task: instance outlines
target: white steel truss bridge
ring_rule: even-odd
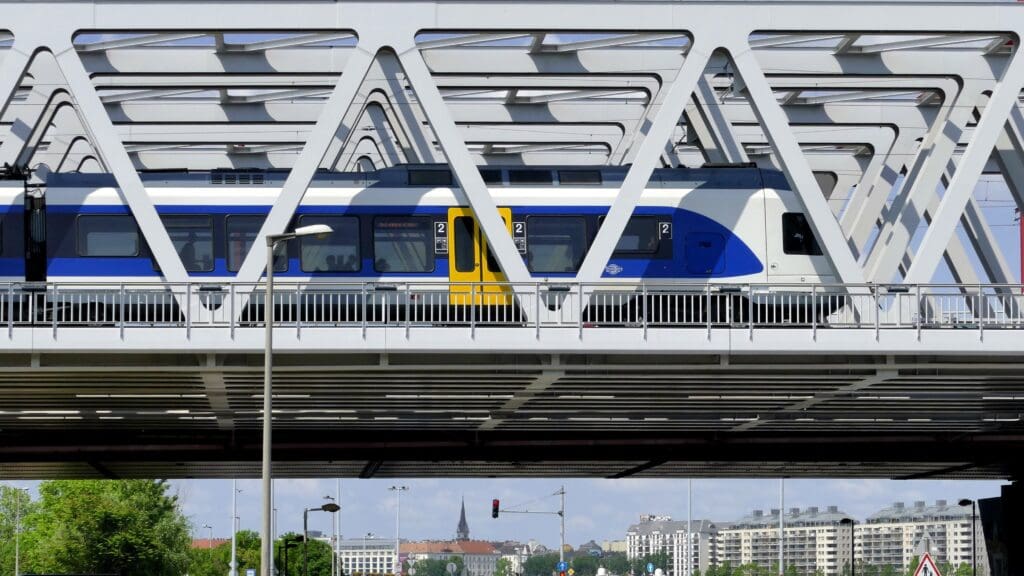
[[[210,185],[264,182],[264,174],[284,174],[256,238],[285,232],[316,175],[420,164],[446,164],[508,282],[499,284],[365,281],[310,286],[282,281],[274,303],[277,346],[275,434],[276,475],[661,476],[726,475],[1019,478],[1024,444],[1024,317],[1014,210],[1024,207],[1023,5],[1015,2],[961,1],[518,0],[208,1],[0,1],[0,161],[8,178],[29,172],[24,190],[43,198],[55,174],[111,174],[161,274],[151,282],[60,282],[25,278],[0,285],[0,477],[254,476],[258,468],[264,260],[258,241],[228,281],[205,282],[189,273],[146,185],[152,173],[208,173]],[[835,284],[734,284],[610,283],[601,277],[655,169],[746,164],[780,170],[798,198],[835,276]],[[577,272],[541,283],[531,275],[478,166],[621,166],[626,174]]]

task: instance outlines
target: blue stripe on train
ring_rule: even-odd
[[[728,228],[705,216],[688,210],[665,207],[638,207],[635,214],[650,215],[672,215],[673,229],[673,259],[632,258],[612,258],[605,268],[604,278],[702,279],[735,277],[761,273],[764,269],[763,264],[746,244]],[[48,276],[103,277],[160,277],[149,258],[53,258],[48,261]],[[324,277],[335,278],[358,277],[383,278],[398,276],[432,278],[446,278],[448,274],[448,257],[435,258],[435,269],[429,273],[381,273],[373,270],[373,259],[363,258],[361,271],[346,273],[302,272],[299,259],[290,259],[288,271],[277,274],[286,277]],[[447,213],[449,206],[299,206],[297,214],[406,215],[442,215]],[[163,205],[156,208],[162,214],[267,214],[269,206],[177,206]],[[511,208],[514,218],[536,215],[600,215],[607,213],[607,206],[515,206]],[[51,211],[67,214],[122,214],[130,212],[124,205],[97,206],[55,205],[47,208]],[[224,259],[218,259],[212,272],[191,272],[191,277],[232,277],[235,273],[227,271]],[[575,273],[537,273],[535,277],[573,277]]]

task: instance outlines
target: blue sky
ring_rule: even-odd
[[[639,514],[652,513],[686,520],[686,480],[604,479],[392,479],[369,480],[347,479],[342,481],[342,534],[346,537],[360,537],[371,531],[379,538],[393,538],[395,526],[395,498],[387,487],[398,484],[411,488],[402,497],[402,539],[452,539],[457,524],[460,498],[465,497],[469,525],[473,539],[526,541],[532,538],[554,549],[558,542],[558,525],[556,516],[506,514],[496,520],[490,517],[490,499],[501,498],[503,509],[531,501],[530,510],[557,510],[557,497],[550,496],[564,483],[567,492],[566,541],[574,546],[590,540],[621,539]],[[787,479],[785,508],[836,505],[859,520],[895,501],[980,498],[999,496],[1001,481],[905,481],[824,479]],[[778,508],[778,479],[697,479],[693,481],[693,517],[722,521],[735,519],[755,509]],[[208,536],[203,524],[213,525],[215,537],[229,536],[231,480],[180,480],[172,482],[199,538]],[[325,494],[336,495],[334,479],[277,480],[278,531],[301,531],[303,507],[319,506]],[[240,480],[239,511],[241,528],[260,530],[259,480]],[[310,513],[310,528],[331,534],[330,514]],[[35,483],[14,483],[34,487]]]

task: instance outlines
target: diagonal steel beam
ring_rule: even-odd
[[[932,278],[944,248],[962,215],[986,164],[1013,108],[1017,106],[1020,92],[1024,82],[1024,59],[1019,48],[1013,56],[993,92],[977,126],[974,136],[961,160],[939,207],[926,231],[917,255],[905,278],[906,283],[927,283]]]
[[[257,237],[261,238],[284,232],[338,131],[343,129],[343,119],[353,102],[374,59],[376,48],[371,51],[362,45],[357,45],[351,52],[345,68],[330,97],[323,106],[318,120],[293,166]],[[254,283],[261,278],[266,263],[264,259],[263,241],[254,242],[237,275],[237,281],[244,285]]]
[[[19,41],[15,39],[10,49],[6,50],[0,65],[0,117],[8,109],[20,84],[32,57],[32,53],[25,51]],[[9,133],[4,135],[0,151],[5,159],[14,158],[20,153],[19,144],[24,142],[12,141],[11,134]]]
[[[81,52],[97,52],[114,49],[145,46],[151,44],[185,40],[203,37],[209,35],[204,33],[163,33],[159,34],[151,34],[91,43],[75,45],[75,49]]]
[[[746,38],[733,39],[731,52],[736,71],[746,85],[752,107],[762,126],[783,171],[803,203],[815,232],[839,279],[846,284],[864,284],[863,272],[848,246],[839,224],[820,189],[791,129],[786,115],[776,99],[751,49],[746,44]]]
[[[514,243],[480,174],[461,134],[444,102],[437,86],[434,82],[417,46],[405,46],[398,51],[399,61],[444,152],[455,177],[508,281],[517,283],[529,281],[530,274]]]
[[[173,283],[185,283],[188,279],[188,275],[127,151],[106,111],[97,91],[91,82],[89,75],[72,45],[68,43],[64,46],[55,46],[54,51],[59,66],[67,82],[72,97],[75,101],[82,121],[94,148],[117,181],[121,194],[128,205],[165,279]]]
[[[699,36],[689,51],[652,122],[626,175],[622,185],[577,274],[577,281],[592,282],[599,279],[642,193],[659,161],[660,155],[671,138],[674,130],[694,92],[711,56],[704,50]]]
[[[966,79],[960,91],[932,126],[907,174],[901,194],[897,196],[890,209],[876,241],[866,261],[867,276],[871,281],[884,283],[892,280],[917,228],[922,221],[924,211],[940,183],[946,167],[956,150],[956,145],[973,115],[974,108],[987,84]]]

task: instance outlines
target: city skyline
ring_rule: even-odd
[[[496,541],[533,539],[549,548],[557,550],[558,536],[557,516],[504,514],[497,520],[490,518],[491,499],[500,498],[504,509],[530,502],[529,510],[556,510],[557,498],[550,495],[563,483],[566,487],[566,542],[575,548],[586,541],[621,540],[640,514],[668,515],[677,520],[686,520],[687,480],[618,479],[486,479],[346,479],[342,481],[342,536],[359,539],[369,532],[380,538],[394,538],[395,525],[394,494],[386,489],[396,483],[411,487],[402,497],[402,540],[442,540],[454,538],[459,516],[459,504],[464,495],[471,539]],[[858,521],[896,501],[976,499],[999,496],[1001,481],[918,481],[790,479],[786,481],[785,509],[834,505]],[[719,522],[735,520],[753,510],[778,508],[778,479],[694,479],[692,518]],[[209,537],[204,524],[214,526],[213,537],[229,536],[230,480],[173,480],[184,513],[192,521],[195,538]],[[335,479],[278,479],[275,505],[279,509],[278,532],[302,532],[302,508],[319,505],[324,495],[334,496]],[[238,480],[240,528],[259,531],[259,480]],[[309,528],[332,535],[331,513],[310,513]],[[12,483],[35,490],[36,482]]]

